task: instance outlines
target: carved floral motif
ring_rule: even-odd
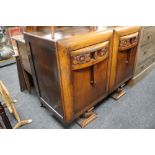
[[[132,47],[134,45],[138,43],[138,38],[136,37],[131,38],[122,40],[120,40],[120,42],[119,47],[122,48]]]
[[[97,54],[99,57],[103,56],[107,51],[108,53],[108,47],[106,47],[97,51]]]
[[[79,64],[85,63],[90,61],[91,60],[90,53],[85,53],[87,54],[76,55],[72,56],[72,61],[74,65]]]
[[[72,63],[73,65],[82,64],[92,61],[93,61],[99,57],[102,57],[107,51],[108,53],[108,47],[105,47],[99,50],[97,50],[93,52],[87,53],[76,55],[72,55]]]

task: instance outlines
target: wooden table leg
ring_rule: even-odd
[[[3,100],[7,107],[11,114],[12,113],[16,119],[18,123],[16,124],[14,128],[18,128],[26,124],[28,124],[32,122],[32,120],[21,120],[21,119],[17,111],[14,102],[15,104],[16,100],[12,100],[12,99],[9,92],[1,80],[0,83],[0,95],[2,96]],[[4,107],[1,108],[3,108],[2,110],[4,111]]]

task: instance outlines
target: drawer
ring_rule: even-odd
[[[143,26],[143,29],[149,28],[153,26]]]
[[[146,60],[138,64],[135,70],[135,73],[136,75],[140,73],[154,63],[155,63],[155,55],[154,55],[150,57]]]
[[[143,45],[151,42],[155,40],[155,28],[153,25],[152,27],[148,27],[144,29],[143,30],[143,35],[141,36],[142,38],[141,45]]]
[[[144,46],[139,48],[137,59],[137,63],[138,65],[141,61],[142,62],[150,57],[150,56],[155,55],[155,46],[154,42],[147,44]]]

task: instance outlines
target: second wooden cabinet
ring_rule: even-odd
[[[139,35],[140,27],[122,27],[114,29],[113,46],[112,60],[111,67],[110,81],[109,88],[109,92],[111,93],[123,84],[133,77],[134,72],[134,68],[137,50],[137,48],[139,40]]]

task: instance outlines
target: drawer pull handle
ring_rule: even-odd
[[[91,81],[89,82],[93,85],[96,84],[96,81]]]
[[[125,63],[128,64],[129,63],[131,50],[129,48],[127,51],[127,57]]]
[[[127,65],[129,62],[128,60],[125,61]]]
[[[90,75],[90,83],[93,87],[96,83],[94,75],[94,68],[95,70],[94,66],[91,66]]]
[[[141,68],[143,71],[144,67],[144,66],[142,66]]]

